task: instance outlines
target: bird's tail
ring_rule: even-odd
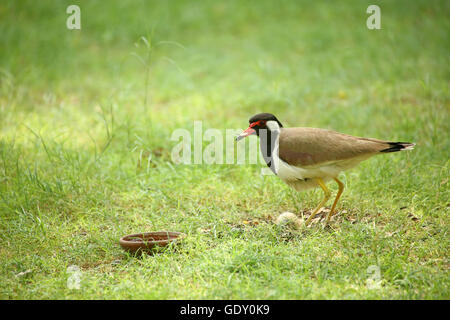
[[[410,150],[414,149],[415,143],[403,142],[388,142],[388,145],[391,147],[381,150],[380,152],[384,153],[401,151],[404,150]]]

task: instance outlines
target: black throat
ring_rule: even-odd
[[[259,134],[260,140],[260,149],[263,156],[264,160],[269,168],[276,174],[276,172],[273,158],[274,152],[275,146],[276,148],[277,139],[279,135],[279,131],[272,131],[268,129],[266,130],[260,130]]]

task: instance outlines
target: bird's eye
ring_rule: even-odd
[[[250,124],[250,127],[261,126],[265,125],[266,124],[266,120],[261,120],[254,122]]]

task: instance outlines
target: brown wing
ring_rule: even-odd
[[[357,137],[329,130],[316,128],[282,128],[280,133],[279,144],[279,157],[284,161],[292,165],[303,166],[311,166],[323,163],[355,158],[361,156],[368,156],[373,155],[389,147],[389,143],[378,139],[366,138]]]

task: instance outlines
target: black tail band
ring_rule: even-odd
[[[390,147],[382,150],[380,152],[384,153],[401,151],[402,150],[409,150],[413,149],[415,145],[414,143],[404,142],[389,142]]]

